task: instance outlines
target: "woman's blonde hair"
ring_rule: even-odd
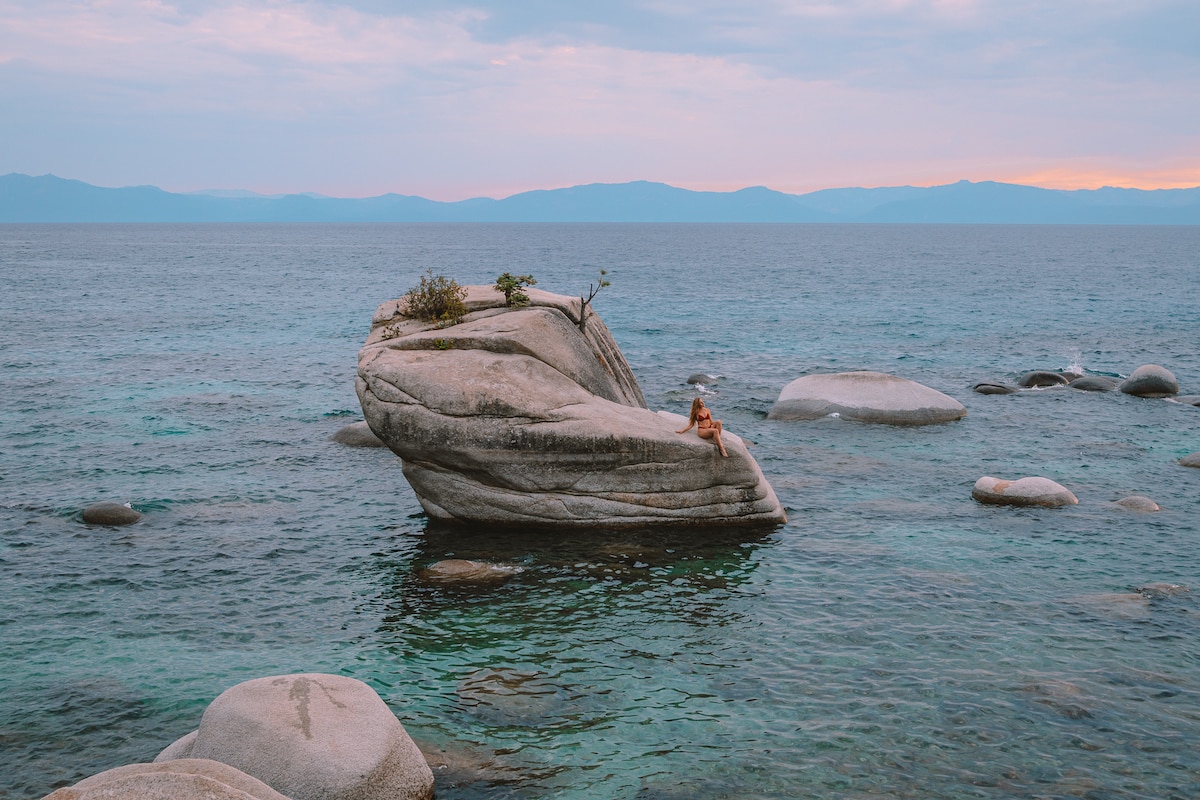
[[[692,403],[689,418],[689,424],[696,422],[698,412],[702,404],[702,398],[696,396]]]

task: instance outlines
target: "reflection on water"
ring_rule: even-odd
[[[425,712],[409,727],[425,749],[461,754],[437,776],[439,797],[492,797],[497,786],[537,788],[536,797],[560,780],[578,780],[578,770],[596,770],[611,753],[597,752],[591,743],[609,738],[633,716],[649,727],[672,726],[672,713],[661,719],[658,709],[683,709],[694,700],[745,702],[755,690],[725,670],[721,629],[746,622],[731,601],[756,570],[755,552],[777,532],[772,528],[741,530],[691,528],[553,533],[434,525],[395,558],[381,552],[368,569],[381,588],[379,642],[393,657],[398,671],[385,677],[396,698],[420,691]],[[502,581],[429,581],[425,569],[448,558],[521,567]],[[562,761],[569,750],[583,757]],[[655,738],[651,751],[664,750]]]

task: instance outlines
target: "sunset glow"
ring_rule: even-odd
[[[540,16],[495,2],[406,4],[402,13],[365,0],[301,2],[285,0],[203,3],[181,0],[84,2],[0,0],[0,99],[7,117],[0,129],[0,172],[49,173],[106,186],[151,184],[175,191],[233,187],[268,193],[311,191],[337,196],[367,196],[393,192],[451,200],[597,182],[654,180],[686,188],[724,191],[759,185],[794,193],[841,186],[935,185],[963,179],[1003,181],[1066,189],[1112,186],[1163,188],[1200,186],[1200,46],[1185,32],[1200,29],[1200,11],[1186,2],[1103,4],[1070,0],[1051,9],[996,1],[829,4],[824,2],[660,4],[630,1],[599,8],[542,8]]]

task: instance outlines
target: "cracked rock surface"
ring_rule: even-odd
[[[467,287],[467,314],[459,324],[443,328],[405,316],[403,301],[388,301],[376,312],[370,334],[359,355],[357,390],[369,427],[402,459],[403,471],[426,513],[435,520],[549,527],[631,527],[660,524],[765,524],[785,522],[785,513],[744,443],[734,433],[724,433],[728,459],[693,431],[677,435],[687,418],[649,410],[636,380],[605,324],[591,311],[581,331],[579,299],[529,289],[529,306],[505,308],[503,295],[488,286]]]

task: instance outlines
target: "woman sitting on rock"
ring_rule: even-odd
[[[676,433],[685,433],[696,425],[698,435],[703,439],[712,439],[718,447],[722,457],[729,457],[721,439],[722,425],[721,420],[713,420],[710,412],[706,407],[702,398],[696,397],[692,403],[688,426]]]

